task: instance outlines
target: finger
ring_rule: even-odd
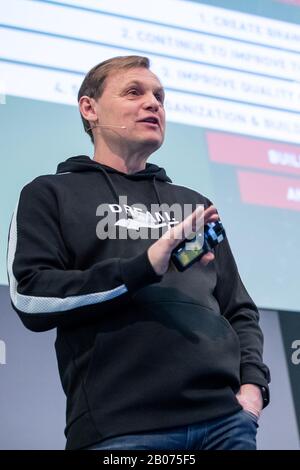
[[[200,220],[204,218],[204,213],[203,206],[199,206],[193,213],[186,217],[182,222],[166,232],[164,236],[172,241],[172,245],[177,246],[180,242],[186,238],[194,231],[196,227],[200,225]]]
[[[199,205],[194,211],[179,224],[165,232],[162,238],[168,239],[170,249],[175,248],[180,242],[189,237],[191,233],[196,232],[203,231],[203,227],[205,223],[210,222],[216,222],[219,218],[219,216],[216,207],[213,205],[209,206],[205,211],[202,205]]]
[[[219,220],[219,216],[218,214],[214,214],[212,215],[208,218],[209,219],[205,218],[205,224],[209,223],[216,222]]]
[[[202,265],[206,266],[207,264],[208,266],[209,262],[213,261],[215,258],[214,254],[211,252],[209,252],[203,256],[200,261]]]
[[[215,206],[211,204],[205,211],[200,214],[196,214],[198,215],[193,219],[192,231],[195,232],[202,232],[204,228],[204,225],[208,223],[217,222],[219,219],[219,215]]]
[[[215,216],[218,220],[219,216],[216,207],[214,205],[210,205],[204,212],[204,223],[206,223],[208,222],[210,218],[215,218]]]

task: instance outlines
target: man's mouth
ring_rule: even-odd
[[[140,120],[138,122],[148,123],[156,126],[159,126],[159,122],[158,118],[157,118],[153,116],[154,117],[150,116],[152,117],[148,117]]]

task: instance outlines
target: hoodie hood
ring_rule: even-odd
[[[147,163],[145,169],[132,174],[123,173],[111,167],[99,163],[87,156],[83,155],[80,155],[69,158],[65,161],[60,163],[57,168],[57,174],[69,172],[77,172],[103,171],[103,170],[107,173],[114,173],[122,175],[127,178],[132,180],[145,179],[151,179],[155,178],[157,180],[167,182],[172,182],[170,178],[167,175],[164,169],[154,164]]]

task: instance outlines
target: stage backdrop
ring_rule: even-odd
[[[0,113],[2,178],[0,189],[1,213],[3,217],[1,227],[1,260],[0,283],[6,284],[5,255],[6,235],[11,214],[23,185],[41,173],[54,173],[59,161],[80,153],[94,156],[88,137],[83,132],[76,104],[76,95],[85,73],[97,63],[116,55],[138,54],[150,57],[153,71],[160,77],[166,89],[167,136],[164,146],[151,160],[166,167],[169,174],[176,183],[190,186],[208,196],[218,207],[247,287],[261,308],[299,311],[300,297],[298,282],[300,251],[300,85],[300,8],[296,3],[265,0],[196,2],[171,0],[144,2],[137,0],[82,0],[48,1],[11,0],[1,1],[0,38],[0,79],[2,90]]]

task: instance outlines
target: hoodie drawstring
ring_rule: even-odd
[[[119,204],[119,197],[111,179],[108,174],[105,170],[105,169],[100,166],[99,167],[99,168],[103,174],[107,183],[107,184],[115,198],[117,204]]]
[[[156,185],[156,177],[154,174],[152,181],[153,181],[153,185],[157,200],[159,204],[160,207],[161,203],[161,202],[158,189]]]
[[[110,177],[104,168],[100,167],[99,168],[103,174],[108,185],[115,198],[117,204],[118,202],[119,204],[119,196]],[[154,175],[152,179],[154,191],[158,202],[159,206],[161,205],[161,201],[158,189],[156,183],[156,176]]]
[[[110,177],[103,167],[99,167],[104,176],[108,186],[112,193],[114,197],[117,204],[119,204],[119,196]],[[154,175],[152,179],[154,191],[159,205],[159,210],[158,212],[162,215],[160,206],[162,205],[161,200],[157,186],[156,181],[156,176]]]

